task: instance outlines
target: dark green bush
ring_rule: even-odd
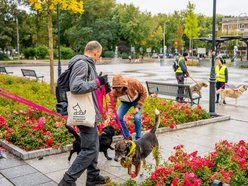
[[[29,59],[30,56],[31,58],[35,56],[36,56],[36,49],[34,48],[25,48],[23,51],[24,57],[27,59]]]
[[[114,53],[113,51],[106,51],[103,53],[103,57],[106,57],[113,58],[115,54]]]
[[[49,56],[49,51],[47,46],[43,45],[41,45],[37,47],[36,50],[37,57],[40,59],[44,59],[48,54]]]
[[[124,53],[121,54],[122,59],[128,59],[129,55],[130,54]]]
[[[9,60],[8,56],[6,54],[0,53],[0,60]]]
[[[74,52],[71,48],[67,47],[61,47],[61,59],[70,59],[74,56]]]

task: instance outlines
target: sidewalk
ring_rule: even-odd
[[[216,109],[217,113],[224,114],[231,114],[231,120],[199,127],[185,129],[158,135],[162,155],[163,159],[167,159],[173,151],[173,147],[179,144],[184,144],[187,152],[198,150],[199,154],[203,156],[207,154],[214,149],[214,145],[215,143],[225,139],[233,142],[237,142],[242,139],[247,141],[248,139],[247,132],[248,134],[248,117],[246,113],[247,108],[241,107],[237,108],[231,105],[226,105],[225,107],[217,106]],[[35,159],[24,161],[18,159],[6,151],[2,153],[7,158],[0,159],[0,185],[8,186],[9,185],[26,186],[33,185],[52,186],[58,183],[69,166],[67,159],[69,153],[66,153],[44,157],[42,160]],[[104,154],[100,153],[99,160],[99,167],[101,170],[101,174],[110,176],[115,183],[123,183],[124,181],[129,179],[126,169],[122,168],[117,162],[105,160]],[[78,179],[77,184],[80,185],[85,185],[85,174]],[[154,166],[154,161],[151,155],[148,158],[148,163],[152,163]],[[110,157],[114,157],[114,151],[109,150]],[[203,102],[203,106],[204,108],[208,107],[207,102]],[[147,176],[145,173],[144,177],[139,177],[138,180],[142,180]],[[71,161],[73,161],[76,155],[75,153]]]

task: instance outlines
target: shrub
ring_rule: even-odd
[[[103,57],[113,58],[115,54],[113,51],[106,51],[103,53]]]
[[[48,54],[49,56],[49,51],[47,46],[43,45],[41,45],[37,47],[36,50],[37,57],[40,59],[44,59]]]
[[[71,48],[67,47],[61,47],[61,59],[70,59],[74,56],[74,52]]]
[[[9,59],[8,55],[4,54],[5,53],[0,53],[0,60],[9,60]]]
[[[36,49],[34,48],[27,48],[23,50],[24,57],[27,59],[29,59],[29,57],[33,57],[36,56]]]
[[[122,59],[128,59],[129,58],[129,54],[125,53],[122,53],[121,55]]]

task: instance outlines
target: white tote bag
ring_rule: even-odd
[[[90,127],[94,127],[95,123],[95,110],[92,95],[92,93],[80,94],[72,94],[71,92],[67,92],[68,106],[68,114],[67,125],[78,125]]]

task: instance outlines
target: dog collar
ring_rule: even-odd
[[[136,144],[132,141],[129,141],[133,144],[132,145],[128,154],[127,157],[132,156],[136,148]]]

